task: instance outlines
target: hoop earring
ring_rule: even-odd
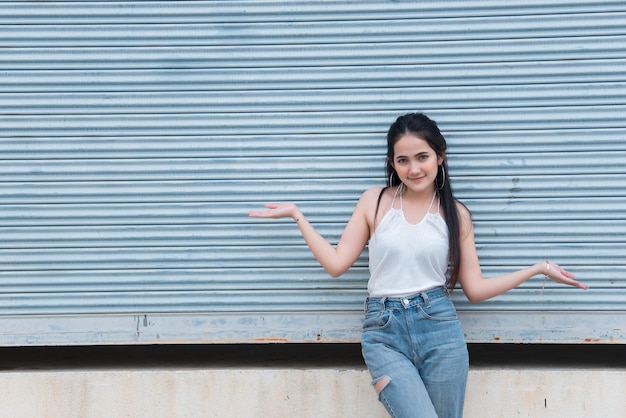
[[[438,185],[437,182],[438,175],[437,178],[435,180],[435,184],[437,188],[437,189],[441,191],[445,186],[445,180],[446,176],[445,169],[443,165],[441,165],[442,176],[442,180],[441,185]]]
[[[393,175],[395,174],[395,171],[394,171],[390,174],[389,179],[389,187],[391,187],[393,185],[392,182]]]

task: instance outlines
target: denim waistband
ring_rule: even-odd
[[[400,308],[404,309],[422,304],[425,306],[429,307],[432,301],[440,298],[449,296],[449,290],[444,286],[441,286],[430,289],[411,295],[403,297],[382,297],[378,298],[374,297],[367,297],[365,303],[365,311],[370,307],[378,306],[381,310],[388,308]]]

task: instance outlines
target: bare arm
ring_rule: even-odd
[[[461,257],[459,279],[464,292],[469,300],[473,303],[482,301],[502,294],[518,286],[536,275],[546,275],[555,282],[578,287],[586,290],[589,286],[576,281],[573,274],[563,269],[557,263],[543,261],[523,269],[487,279],[482,277],[475,244],[473,228],[470,215],[466,208],[459,204],[459,210],[461,229]]]
[[[367,212],[372,206],[372,196],[376,200],[377,194],[370,189],[362,195],[337,245],[333,246],[326,239],[320,235],[304,216],[298,207],[294,203],[265,204],[267,210],[248,212],[248,216],[260,218],[278,218],[291,217],[296,221],[304,239],[312,253],[325,270],[333,277],[339,276],[347,271],[357,259],[365,247],[369,238],[370,226],[368,220]]]

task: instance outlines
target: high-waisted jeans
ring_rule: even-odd
[[[462,416],[469,362],[467,347],[456,312],[445,288],[439,287],[408,297],[392,298],[367,298],[362,338],[362,353],[373,380],[373,384],[387,382],[379,393],[379,399],[393,418],[421,417],[458,418]]]

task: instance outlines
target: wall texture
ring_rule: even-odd
[[[492,301],[471,307],[459,291],[454,295],[469,341],[625,343],[626,166],[626,4],[622,1],[529,1],[513,4],[485,1],[106,1],[0,2],[0,336],[0,345],[33,345],[283,341],[357,342],[367,276],[366,251],[349,273],[333,280],[316,264],[292,223],[249,220],[244,213],[269,201],[295,200],[329,241],[336,242],[362,190],[384,184],[384,133],[396,116],[407,111],[424,111],[437,120],[449,141],[450,174],[458,196],[473,212],[480,258],[486,277],[549,258],[561,263],[593,287],[587,292],[547,284],[540,299],[540,278]]]
[[[0,386],[7,389],[0,392],[1,418],[78,418],[131,417],[172,418],[229,417],[346,417],[388,417],[369,384],[369,374],[363,369],[285,369],[281,368],[245,369],[215,369],[96,370],[36,371],[0,372]],[[619,417],[626,415],[626,371],[603,369],[525,369],[472,369],[469,374],[467,398],[464,417],[469,418],[499,417],[554,418],[584,417],[589,418]]]

